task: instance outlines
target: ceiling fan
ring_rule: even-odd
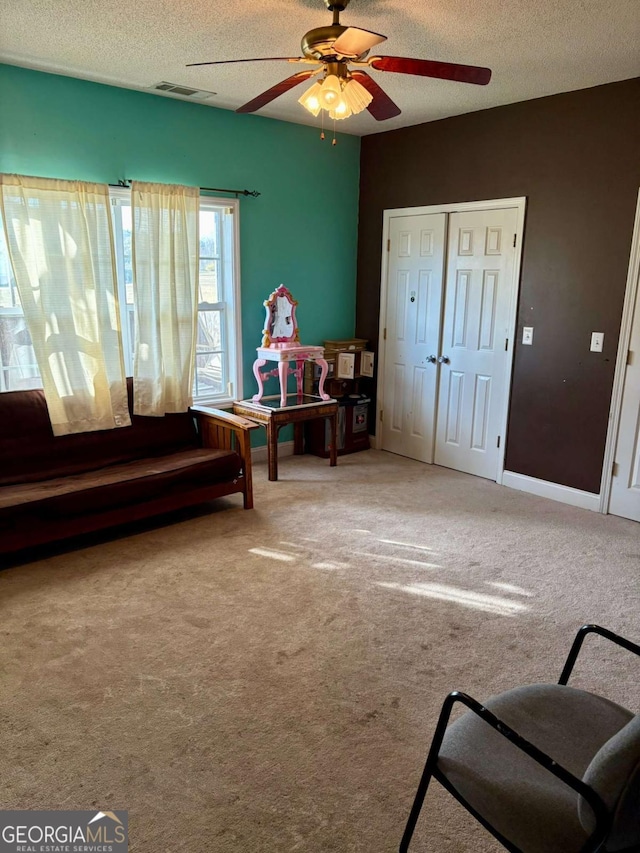
[[[331,118],[342,119],[366,109],[378,122],[400,115],[401,110],[365,69],[437,78],[479,85],[489,84],[492,70],[483,67],[386,55],[368,57],[370,49],[386,40],[386,36],[360,28],[342,26],[339,21],[340,12],[346,8],[350,0],[324,0],[326,6],[333,14],[332,24],[310,30],[302,37],[301,48],[303,57],[271,57],[191,63],[188,67],[262,61],[284,61],[315,66],[298,72],[273,86],[237,109],[237,113],[250,113],[256,111],[301,83],[317,75],[324,75],[298,101],[315,116],[323,109],[328,111]]]

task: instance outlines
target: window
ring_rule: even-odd
[[[232,206],[219,200],[201,198],[199,223],[200,227],[198,321],[194,399],[203,400],[230,400],[239,389],[240,376],[239,371],[239,299],[236,270],[237,258],[237,202]]]
[[[197,343],[193,393],[194,400],[221,405],[241,395],[240,316],[238,261],[238,200],[218,199],[202,196],[200,202],[199,286]],[[9,261],[4,232],[0,221],[0,391],[17,390],[42,386],[30,337],[25,324],[16,285]],[[130,191],[125,188],[112,188],[110,192],[112,211],[124,358],[127,375],[132,375],[135,340],[135,321],[132,256],[132,226]]]
[[[132,243],[132,232],[130,190],[124,188],[111,188],[110,192],[118,285],[118,295],[121,318],[122,340],[124,353],[125,371],[128,376],[132,376],[135,339],[135,319],[133,289]]]
[[[0,220],[0,392],[5,391],[41,387],[40,376],[30,336],[25,323],[16,284],[9,259],[2,222]]]

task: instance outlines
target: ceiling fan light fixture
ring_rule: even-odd
[[[320,100],[320,94],[322,87],[319,82],[315,82],[303,95],[298,102],[316,117],[322,108]]]
[[[401,109],[362,67],[352,71],[348,66],[352,63],[379,71],[479,85],[487,85],[491,78],[491,70],[484,67],[390,55],[367,57],[371,48],[385,41],[387,36],[358,27],[347,27],[340,24],[339,16],[351,0],[324,0],[325,5],[333,14],[332,25],[312,28],[302,37],[301,46],[302,56],[272,57],[260,57],[192,63],[188,66],[228,65],[233,63],[282,61],[315,65],[315,69],[299,71],[276,84],[236,109],[239,114],[255,112],[315,75],[323,74],[324,82],[315,85],[299,99],[299,103],[316,118],[324,109],[334,118],[344,118],[367,109],[376,122],[399,117]]]
[[[366,109],[373,99],[369,91],[353,78],[340,80],[336,75],[328,75],[323,82],[316,82],[299,99],[299,103],[313,115],[317,117],[322,109],[328,112],[331,119],[336,120],[343,120]]]
[[[350,79],[344,86],[342,94],[343,99],[348,106],[351,114],[356,114],[367,108],[373,99],[371,93],[355,79]]]
[[[321,86],[321,90],[319,94],[319,98],[321,107],[327,110],[333,109],[337,104],[341,97],[341,87],[339,78],[333,74],[329,74],[324,80]]]

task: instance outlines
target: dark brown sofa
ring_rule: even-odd
[[[187,413],[153,417],[132,416],[131,427],[53,437],[44,396],[41,389],[0,393],[0,554],[170,511],[240,492],[246,509],[253,507],[249,432],[257,425],[227,412],[197,406]],[[132,412],[131,383],[129,379],[129,407]]]

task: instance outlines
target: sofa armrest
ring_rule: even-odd
[[[210,423],[219,423],[223,428],[247,431],[259,428],[259,424],[231,413],[223,410],[200,405],[190,406],[190,410],[196,414],[198,418],[205,417]]]
[[[241,456],[245,482],[244,505],[247,510],[253,507],[251,454],[250,431],[259,427],[257,423],[222,410],[199,405],[191,407],[190,411],[196,416],[203,446],[221,449],[233,449]]]

